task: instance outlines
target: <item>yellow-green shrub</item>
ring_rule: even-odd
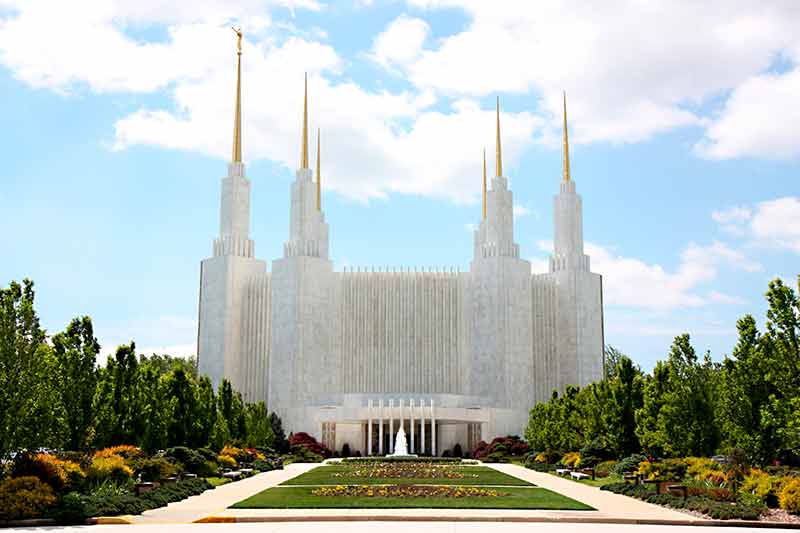
[[[693,478],[700,480],[705,479],[705,475],[709,470],[714,471],[720,471],[721,469],[720,465],[716,462],[709,458],[693,457],[687,457],[683,460],[688,465],[686,474]]]
[[[744,477],[740,488],[740,492],[750,494],[763,503],[774,506],[777,500],[783,486],[789,478],[782,478],[770,475],[765,471],[758,469],[752,469],[749,474]]]
[[[572,468],[579,466],[580,456],[580,452],[569,452],[564,455],[561,460],[562,464],[567,467]]]
[[[791,478],[791,480],[785,483],[780,493],[779,502],[780,507],[790,513],[800,513],[800,478]]]
[[[223,467],[232,468],[236,468],[237,464],[235,459],[229,455],[224,454],[220,454],[217,458],[217,462]]]
[[[26,476],[6,480],[0,483],[0,520],[13,520],[40,517],[43,511],[56,502],[56,498],[51,487],[34,476]]]
[[[94,457],[105,457],[118,456],[124,459],[130,459],[145,456],[144,452],[139,447],[131,445],[117,445],[100,450],[94,453]]]
[[[618,462],[613,460],[609,460],[600,463],[596,465],[595,470],[595,475],[598,477],[606,477],[611,474],[611,473]]]
[[[110,455],[108,456],[97,456],[93,457],[92,462],[87,471],[87,477],[92,481],[96,483],[101,483],[107,480],[118,482],[123,482],[128,480],[132,477],[133,473],[132,469],[126,464],[123,458],[117,455]]]
[[[666,460],[655,462],[645,461],[641,462],[637,471],[643,478],[654,480],[660,479],[663,480],[682,480],[686,473],[687,465],[682,459],[667,459]]]

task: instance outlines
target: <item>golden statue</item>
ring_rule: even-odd
[[[240,54],[241,56],[242,50],[242,38],[243,34],[242,33],[241,28],[236,28],[232,27],[233,30],[236,34],[238,38],[237,42],[237,46],[238,54]]]

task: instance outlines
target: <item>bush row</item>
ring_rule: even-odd
[[[74,492],[65,495],[60,503],[49,511],[47,515],[64,524],[77,524],[84,523],[88,517],[107,516],[114,516],[126,514],[139,514],[147,510],[165,506],[170,503],[182,500],[191,496],[199,494],[213,487],[209,482],[202,478],[195,478],[162,485],[147,493],[138,496],[131,494],[107,495],[84,495]]]
[[[601,490],[608,491],[632,497],[655,504],[680,509],[685,509],[702,513],[714,519],[724,520],[733,519],[756,520],[766,509],[766,507],[738,502],[722,502],[700,496],[691,496],[685,499],[668,494],[654,494],[648,487],[638,484],[634,485],[626,483],[613,483],[601,486]]]
[[[354,463],[371,463],[375,462],[384,463],[393,463],[408,462],[417,463],[440,464],[458,464],[462,462],[461,458],[443,457],[361,457],[359,457],[342,459],[343,462]]]

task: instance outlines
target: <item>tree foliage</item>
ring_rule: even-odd
[[[101,347],[94,335],[92,321],[86,316],[73,319],[65,330],[48,339],[35,311],[33,283],[26,279],[22,285],[12,281],[8,288],[0,288],[0,459],[13,451],[43,447],[63,447],[70,449],[100,448],[120,444],[134,444],[151,451],[177,446],[201,447],[211,444],[217,449],[228,443],[269,447],[274,444],[275,427],[280,431],[280,444],[285,442],[280,420],[274,413],[269,414],[264,403],[247,404],[227,380],[223,380],[217,395],[207,376],[198,377],[196,360],[154,354],[148,357],[137,354],[135,343],[120,346],[101,368],[95,365]]]

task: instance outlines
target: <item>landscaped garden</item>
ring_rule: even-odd
[[[324,465],[237,503],[234,508],[456,508],[511,509],[590,510],[589,506],[485,466],[464,465],[459,462],[438,462],[390,461],[378,459],[370,461],[344,461],[336,464]]]

